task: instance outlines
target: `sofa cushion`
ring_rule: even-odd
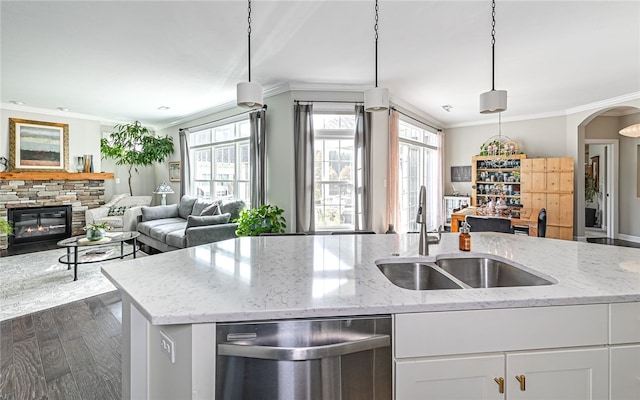
[[[165,224],[161,225],[155,227],[150,230],[150,237],[159,241],[166,242],[166,238],[169,233],[173,232],[178,231],[182,234],[184,234],[184,230],[186,225],[186,221],[182,220],[181,222],[177,222],[169,224]]]
[[[212,204],[216,204],[212,201],[198,198],[194,204],[193,207],[191,214],[196,216],[201,215],[202,211],[208,207],[214,205]]]
[[[194,205],[197,199],[196,197],[184,195],[180,200],[178,207],[178,216],[186,220],[189,215],[191,215]]]
[[[94,219],[94,223],[98,223],[105,222],[112,228],[122,228],[123,226],[123,221],[122,217],[116,216],[105,216],[107,217],[103,217]]]
[[[178,230],[171,232],[166,235],[165,243],[169,245],[170,246],[181,248],[185,248],[186,246],[186,235],[185,235],[183,230]]]
[[[235,219],[239,218],[240,211],[242,211],[247,205],[241,200],[236,200],[227,203],[223,203],[220,207],[221,213],[230,213],[231,217],[230,216],[230,221],[234,221]]]
[[[218,203],[213,203],[201,211],[199,215],[202,216],[220,215],[221,213],[220,208]],[[193,215],[198,215],[194,213]]]
[[[225,214],[209,216],[188,216],[187,222],[185,230],[191,227],[224,224],[228,223],[231,215],[229,213],[225,213]]]
[[[142,216],[142,222],[147,221],[159,219],[179,217],[179,212],[178,205],[174,204],[173,205],[163,206],[144,206],[141,208]]]
[[[113,206],[111,207],[110,207],[107,215],[110,216],[120,216],[124,215],[126,211],[129,207],[123,206],[121,207],[117,206]]]
[[[164,225],[172,225],[180,223],[186,224],[186,221],[177,217],[172,218],[159,219],[142,222],[137,224],[137,228],[138,232],[147,236],[152,237],[151,231]]]

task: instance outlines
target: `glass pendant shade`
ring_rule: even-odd
[[[382,111],[389,109],[389,91],[385,88],[376,87],[371,89],[366,90],[364,94],[364,103],[365,111],[369,112]]]
[[[507,91],[503,90],[491,90],[480,95],[480,113],[485,114],[501,112],[506,111],[507,107]]]
[[[627,127],[619,131],[619,134],[625,136],[637,138],[640,137],[640,122],[639,124],[635,124]]]
[[[264,103],[263,98],[263,89],[261,85],[257,83],[253,82],[241,82],[237,84],[237,105],[241,107],[252,109],[258,108],[262,107]]]

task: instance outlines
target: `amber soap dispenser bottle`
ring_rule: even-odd
[[[461,227],[460,226],[459,245],[459,249],[462,251],[470,251],[471,249],[471,243],[470,228],[469,224],[465,221],[463,221]]]

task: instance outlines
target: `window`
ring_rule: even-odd
[[[314,147],[315,155],[314,162],[315,166],[314,170],[315,204],[314,209],[316,230],[354,229],[355,208],[354,171],[354,148],[355,114],[327,114],[315,113],[313,117],[314,131]]]
[[[250,171],[249,148],[250,124],[248,119],[223,124],[191,132],[189,138],[190,158],[193,162],[192,169],[192,195],[212,199],[224,199],[228,198],[241,199],[250,207]]]
[[[415,222],[418,208],[420,186],[425,185],[427,189],[427,205],[428,229],[432,230],[437,228],[439,221],[439,190],[435,190],[439,184],[440,164],[438,149],[440,139],[438,134],[409,123],[400,119],[399,126],[399,176],[398,185],[400,216],[399,232],[412,232],[419,231],[420,226]]]

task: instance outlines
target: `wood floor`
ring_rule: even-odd
[[[9,320],[0,322],[0,400],[55,399],[70,399],[87,400],[91,399],[114,400],[121,398],[121,302],[119,292],[115,291]]]

